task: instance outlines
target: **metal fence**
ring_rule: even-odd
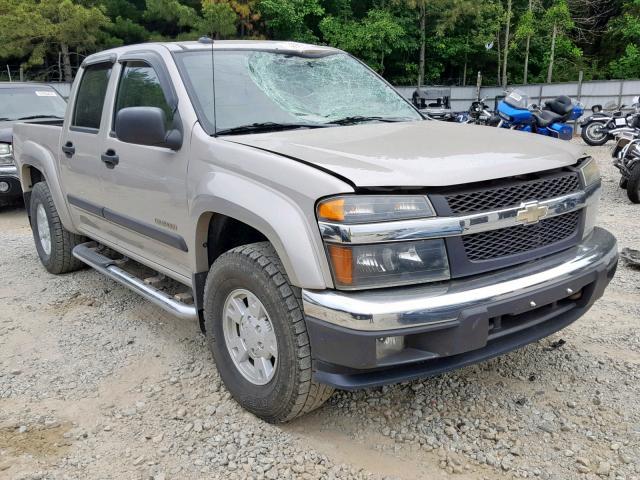
[[[640,95],[640,80],[605,80],[599,81],[572,82],[545,84],[509,85],[508,89],[516,88],[529,95],[531,103],[543,104],[545,100],[554,98],[560,95],[566,95],[583,104],[588,111],[595,104],[606,105],[609,101],[619,105],[625,104],[630,107],[633,97]],[[456,86],[452,87],[433,87],[450,89],[450,95],[451,109],[455,111],[463,111],[468,109],[472,101],[481,98],[487,98],[487,103],[492,105],[495,97],[504,95],[505,89],[496,86],[480,87],[479,92],[476,86],[469,86],[465,87]],[[410,100],[416,86],[409,87],[400,86],[395,88],[404,96]]]

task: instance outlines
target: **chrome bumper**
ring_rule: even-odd
[[[8,166],[0,166],[0,177],[11,177],[19,180],[18,171],[16,166],[10,165]]]
[[[596,229],[578,245],[562,252],[531,262],[491,273],[469,278],[422,286],[352,292],[302,290],[302,296],[305,315],[337,326],[359,331],[375,332],[428,326],[444,328],[457,324],[461,312],[490,304],[525,298],[530,294],[530,308],[536,308],[535,294],[554,287],[563,287],[567,295],[574,293],[571,287],[572,280],[583,277],[586,273],[608,268],[617,261],[617,243],[615,237],[603,229]]]

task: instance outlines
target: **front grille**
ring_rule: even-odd
[[[452,214],[464,214],[497,209],[517,205],[523,202],[535,200],[544,200],[564,195],[578,191],[581,187],[578,176],[574,171],[533,180],[514,183],[513,179],[509,184],[504,185],[461,192],[445,194],[445,199]]]
[[[468,260],[472,262],[491,260],[533,250],[551,245],[571,237],[578,230],[580,219],[580,211],[575,211],[567,214],[546,219],[531,225],[519,225],[502,229],[467,235],[462,237],[465,252]]]

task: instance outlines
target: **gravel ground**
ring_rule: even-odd
[[[559,334],[497,359],[436,378],[353,393],[337,391],[321,410],[284,426],[268,425],[239,408],[223,387],[196,323],[176,320],[90,269],[59,277],[47,274],[39,263],[23,209],[7,207],[0,212],[0,306],[0,479],[87,479],[312,478],[491,479],[500,478],[583,479],[640,479],[640,334],[637,326],[640,310],[639,273],[622,264],[606,294],[585,317]],[[617,185],[619,176],[610,164],[609,147],[587,148],[600,164],[605,182],[599,223],[617,234],[621,247],[640,248],[639,206],[632,205]]]

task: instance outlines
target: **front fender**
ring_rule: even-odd
[[[205,233],[211,214],[223,214],[240,221],[258,230],[271,242],[279,256],[292,284],[305,288],[322,289],[332,286],[332,281],[315,218],[309,218],[309,214],[301,209],[299,205],[280,192],[242,177],[224,172],[215,172],[202,179],[197,188],[198,192],[192,200],[191,213],[201,235]],[[197,259],[198,269],[202,271],[206,261],[203,250],[201,258]]]

